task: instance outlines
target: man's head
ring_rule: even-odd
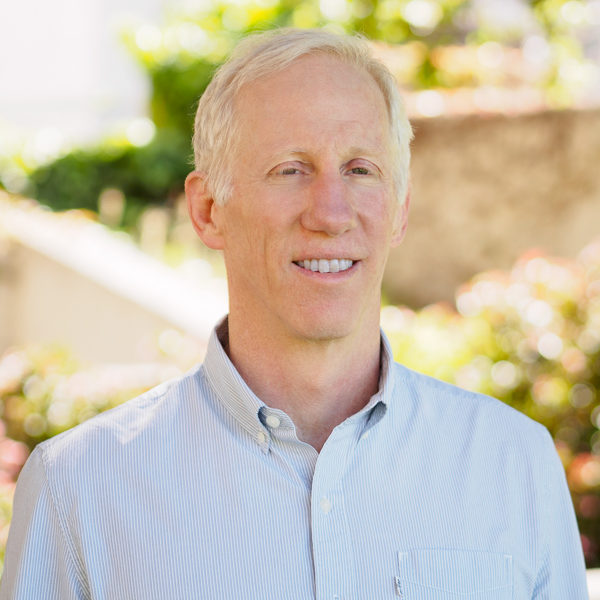
[[[365,71],[373,78],[384,98],[388,113],[394,168],[394,185],[400,203],[404,202],[407,194],[410,153],[409,145],[412,133],[394,78],[386,67],[372,55],[368,45],[362,38],[337,35],[321,30],[282,29],[250,36],[239,44],[228,61],[220,68],[200,99],[195,122],[195,131],[193,140],[196,170],[205,174],[207,187],[217,204],[224,204],[228,199],[232,190],[231,160],[235,153],[239,129],[239,121],[235,106],[240,90],[246,85],[262,77],[281,71],[304,55],[324,54]]]
[[[227,271],[230,306],[230,330],[239,323],[254,340],[264,337],[309,342],[354,338],[359,343],[367,335],[378,336],[381,280],[390,246],[399,244],[406,228],[408,203],[405,199],[406,171],[398,165],[407,166],[410,128],[401,118],[392,119],[400,110],[402,104],[388,101],[379,81],[390,83],[389,98],[397,98],[390,73],[370,58],[362,42],[321,32],[288,31],[251,39],[235,54],[202,97],[198,112],[196,143],[198,167],[185,181],[191,220],[206,246],[223,251]],[[406,124],[390,133],[397,122]]]

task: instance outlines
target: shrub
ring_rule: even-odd
[[[15,481],[19,472],[29,455],[29,451],[26,445],[6,437],[4,424],[0,421],[0,574],[1,576],[4,559],[4,554],[12,513],[12,504],[15,486]]]
[[[177,367],[153,364],[141,365],[112,365],[88,368],[78,363],[69,352],[62,348],[50,346],[39,346],[21,350],[14,350],[5,354],[0,361],[0,408],[7,435],[32,450],[38,443],[70,428],[149,389],[180,372]],[[0,476],[2,466],[0,461]]]
[[[8,535],[12,513],[12,505],[15,485],[13,483],[9,484],[0,484],[0,576],[1,576],[3,568],[6,543]]]
[[[144,147],[109,145],[94,149],[74,151],[36,170],[30,176],[28,193],[54,210],[64,210],[80,208],[98,212],[98,198],[105,188],[116,188],[124,193],[127,203],[127,214],[132,215],[132,219],[122,224],[128,226],[134,225],[133,217],[139,212],[139,208],[151,204],[167,204],[174,201],[177,196],[182,193],[184,180],[191,167],[191,150],[189,141],[190,133],[186,136],[174,129],[160,129],[149,144]]]

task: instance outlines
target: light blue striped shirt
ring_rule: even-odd
[[[204,364],[181,378],[161,386],[36,447],[19,480],[0,596],[3,600],[88,599],[102,600],[175,599],[287,599],[522,600],[526,599],[583,600],[587,597],[583,559],[574,514],[561,465],[546,429],[498,401],[453,387],[394,364],[387,341],[383,337],[380,388],[365,408],[335,428],[319,454],[297,438],[293,423],[284,412],[267,407],[245,385],[213,332]]]

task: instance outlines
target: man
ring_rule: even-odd
[[[390,73],[370,56],[364,41],[317,31],[288,30],[256,36],[243,42],[203,95],[198,108],[195,137],[196,169],[185,182],[192,223],[206,245],[224,252],[230,296],[229,316],[214,331],[204,364],[188,374],[37,447],[20,477],[1,598],[163,599],[168,598],[345,599],[586,599],[582,553],[564,474],[546,430],[494,399],[458,389],[394,365],[388,343],[379,331],[380,285],[388,249],[401,241],[406,225],[409,127]]]

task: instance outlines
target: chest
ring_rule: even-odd
[[[143,473],[130,484],[113,488],[76,511],[82,558],[89,581],[94,582],[93,598],[227,598],[328,599],[397,598],[426,600],[462,597],[493,600],[516,597],[529,597],[533,586],[533,564],[527,548],[536,542],[523,526],[529,511],[526,498],[520,506],[505,502],[492,482],[498,479],[451,462],[436,470],[429,465],[434,456],[388,455],[384,461],[365,443],[340,452],[322,452],[309,482],[283,456],[255,455],[219,457],[219,469],[214,468],[211,457],[163,472]]]

